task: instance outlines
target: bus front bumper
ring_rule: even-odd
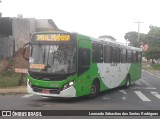
[[[49,93],[45,94],[47,93],[42,93],[33,91],[33,90],[27,81],[27,89],[28,93],[30,93],[43,96],[50,97],[76,97],[76,88],[75,90],[74,86],[72,86],[64,90],[60,91],[60,93],[58,94],[47,94]]]

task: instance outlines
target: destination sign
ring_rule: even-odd
[[[39,34],[37,35],[36,36],[36,40],[39,41],[70,41],[70,35],[66,34]]]
[[[45,65],[43,64],[30,64],[30,68],[33,69],[45,69]]]

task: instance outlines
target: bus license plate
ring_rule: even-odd
[[[49,94],[50,94],[50,90],[42,90],[42,93]]]

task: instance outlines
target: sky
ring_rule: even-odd
[[[138,24],[133,22],[141,21],[140,28],[140,33],[148,33],[150,25],[159,26],[160,28],[160,0],[1,0],[0,7],[0,11],[3,17],[17,17],[18,14],[22,14],[24,18],[48,19],[52,19],[60,29],[71,32],[75,32],[97,38],[102,35],[110,35],[116,38],[118,42],[125,42],[124,37],[125,33],[132,31],[138,31]]]

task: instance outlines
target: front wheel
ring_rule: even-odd
[[[100,89],[98,88],[100,88],[99,85],[98,81],[95,80],[92,85],[91,87],[91,91],[89,95],[88,96],[89,98],[93,98],[94,97],[98,95],[96,94],[98,94]]]

